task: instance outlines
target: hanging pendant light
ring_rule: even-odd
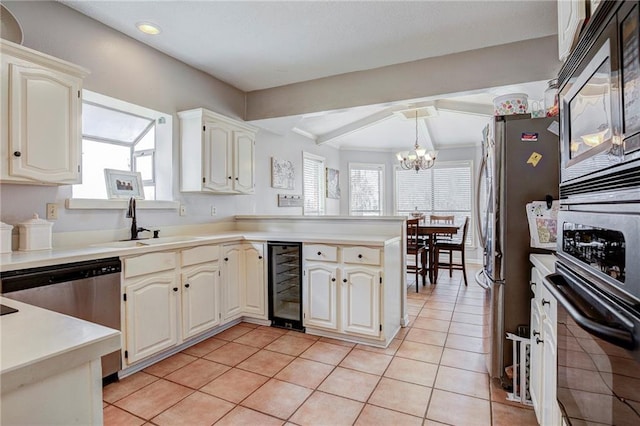
[[[408,151],[398,152],[396,155],[402,169],[409,170],[415,170],[417,172],[431,168],[434,164],[437,155],[437,151],[431,151],[427,152],[427,150],[421,147],[418,142],[418,111],[416,108],[415,115],[415,124],[416,138],[414,148],[412,151]]]

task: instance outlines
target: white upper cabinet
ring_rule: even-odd
[[[558,14],[558,37],[559,59],[564,62],[571,52],[572,49],[579,36],[579,33],[586,16],[585,4],[585,0],[562,0],[557,2]]]
[[[179,112],[180,123],[181,169],[181,192],[203,192],[241,194],[253,193],[255,188],[255,136],[257,129],[242,122],[234,120],[216,113],[201,108],[192,110]]]
[[[2,170],[0,178],[3,182],[42,184],[72,184],[81,182],[81,98],[82,82],[88,71],[80,67],[7,41],[0,40],[1,74],[1,156]]]

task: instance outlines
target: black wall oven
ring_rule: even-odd
[[[590,205],[565,205],[559,213],[558,222],[560,236],[557,255],[556,273],[546,278],[545,284],[558,301],[557,348],[557,398],[565,420],[569,424],[640,425],[640,203],[608,203]]]

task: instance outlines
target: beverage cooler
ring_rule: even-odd
[[[304,331],[302,320],[302,258],[301,254],[302,248],[302,243],[291,243],[269,242],[268,247],[269,271],[269,318],[273,326]]]

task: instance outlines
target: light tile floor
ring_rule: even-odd
[[[104,387],[104,425],[331,425],[537,425],[533,409],[506,401],[506,394],[496,383],[490,382],[484,363],[482,347],[482,325],[485,318],[484,291],[473,282],[474,266],[468,266],[469,287],[465,288],[460,271],[455,271],[452,279],[442,272],[437,285],[428,285],[415,292],[415,284],[408,287],[408,306],[411,322],[409,327],[403,328],[387,349],[380,349],[285,330],[242,323],[142,371]]]

